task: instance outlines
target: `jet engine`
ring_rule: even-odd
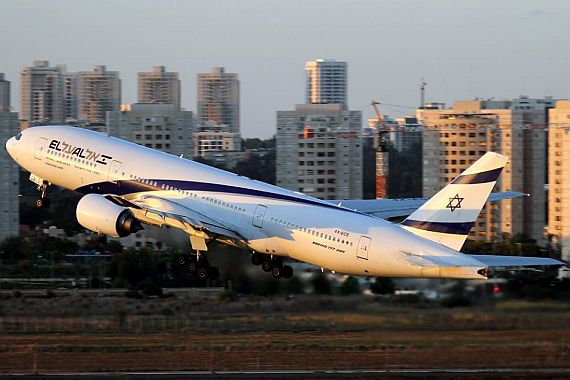
[[[127,208],[115,204],[105,198],[104,196],[96,194],[87,194],[78,203],[76,211],[76,216],[79,223],[84,227],[92,231],[108,235],[114,237],[124,237],[143,229],[140,221],[136,219],[131,211]]]

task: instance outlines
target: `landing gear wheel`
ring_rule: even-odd
[[[49,199],[50,198],[39,198],[37,199],[36,200],[36,207],[39,208],[49,208],[49,207],[51,203]]]
[[[197,269],[196,274],[197,278],[200,280],[206,280],[208,277],[208,268],[203,266],[201,266]]]
[[[210,267],[208,270],[209,277],[211,280],[215,280],[219,278],[219,273],[220,275],[219,269],[216,267]]]
[[[184,254],[182,254],[178,256],[177,261],[178,265],[183,267],[186,266],[189,261],[189,256]]]
[[[261,264],[262,271],[269,272],[272,270],[273,264],[273,263],[269,256],[265,255]]]
[[[263,255],[259,253],[254,253],[251,258],[252,264],[256,266],[258,266],[262,264],[263,260]]]
[[[280,279],[283,275],[283,267],[281,266],[274,266],[271,271],[272,275],[275,279]]]
[[[293,269],[291,266],[287,265],[285,265],[282,269],[282,274],[283,278],[288,279],[290,279],[293,275]]]
[[[190,258],[187,264],[187,269],[188,271],[193,273],[196,272],[198,265],[197,261],[193,258]]]

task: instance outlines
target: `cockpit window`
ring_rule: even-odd
[[[16,140],[20,140],[21,136],[22,138],[22,133],[20,133],[22,132],[18,133],[15,137]]]

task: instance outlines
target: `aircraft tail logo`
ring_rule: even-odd
[[[413,233],[456,250],[461,248],[494,187],[501,172],[508,161],[508,157],[494,152],[488,152],[460,175],[401,223],[402,227]]]

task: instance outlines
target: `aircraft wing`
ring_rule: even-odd
[[[385,199],[357,200],[331,201],[336,204],[341,203],[341,206],[384,219],[395,217],[407,216],[411,214],[429,200],[428,196],[420,198],[407,198]],[[528,195],[523,193],[511,191],[496,193],[491,193],[487,201],[495,201]]]
[[[206,241],[213,237],[212,235],[219,235],[240,241],[244,241],[246,239],[231,229],[231,226],[226,226],[223,222],[186,207],[174,201],[147,194],[130,199],[115,195],[109,194],[104,197],[110,201],[121,206],[129,208],[137,219],[144,223],[159,226],[165,225],[182,230],[188,234],[193,248],[198,250],[207,251]]]
[[[515,256],[486,255],[468,255],[472,258],[484,264],[489,267],[499,267],[522,266],[530,266],[553,265],[566,265],[566,263],[554,259],[546,258]]]

